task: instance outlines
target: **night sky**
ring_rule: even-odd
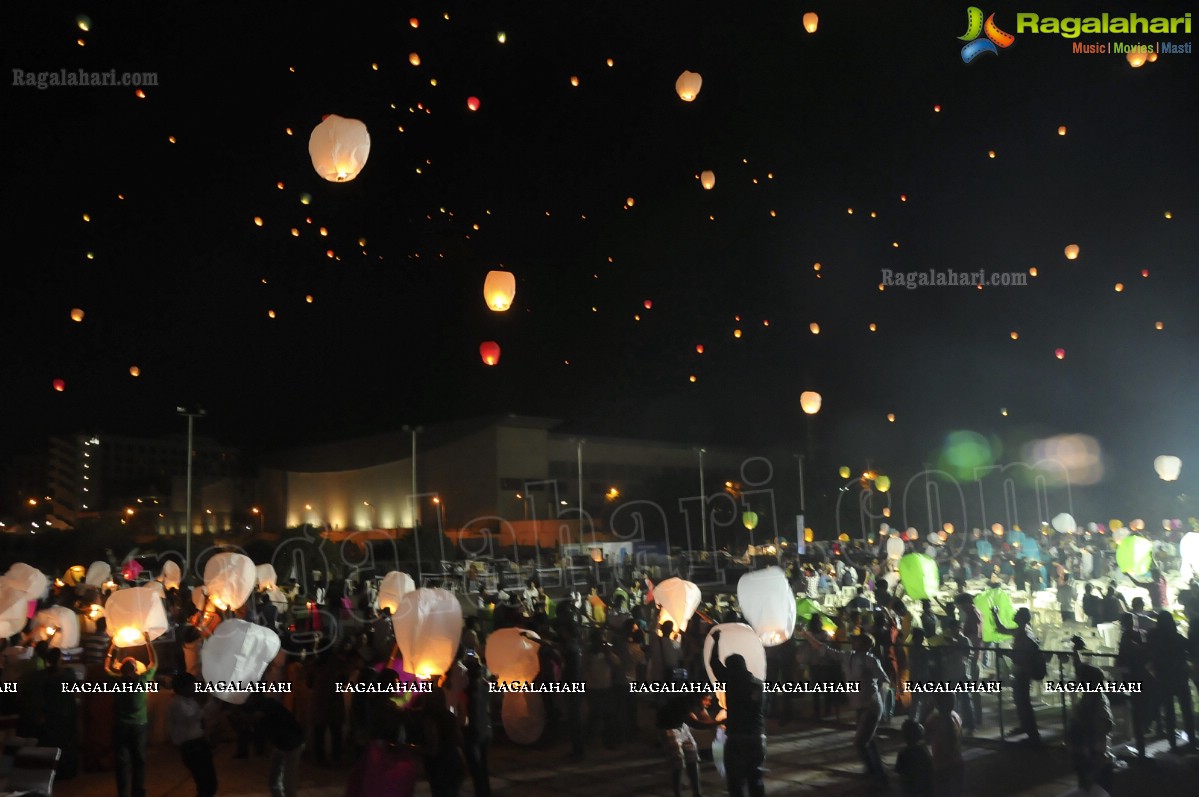
[[[1003,442],[1009,460],[1028,438],[1069,431],[1099,439],[1114,483],[1152,479],[1152,457],[1171,452],[1199,466],[1194,410],[1198,385],[1196,291],[1199,65],[1194,55],[1168,55],[1134,70],[1121,55],[1075,55],[1061,36],[1020,34],[1011,48],[962,64],[966,4],[567,2],[346,4],[237,3],[6,4],[2,29],[5,69],[157,71],[158,87],[6,89],[4,137],[6,152],[3,452],[25,452],[52,433],[156,434],[182,430],[176,404],[204,406],[203,433],[253,451],[498,412],[550,415],[587,432],[761,445],[802,439],[801,390],[824,394],[814,437],[830,464],[874,463],[898,473],[931,460],[950,429],[970,429]],[[329,112],[364,121],[372,134],[369,160],[356,181],[333,185],[315,174],[307,151],[309,132]],[[879,289],[881,269],[1037,272],[1027,287]],[[1182,13],[1184,3],[1045,2],[1018,9],[1054,15]],[[485,273],[501,264],[518,276],[516,303],[505,315],[487,310],[481,292]],[[697,100],[683,103],[673,87],[683,69],[704,76]],[[498,367],[482,365],[477,346],[488,339],[503,346]],[[1087,36],[1083,40],[1192,40],[1191,36]],[[1015,33],[1014,9],[1001,9],[995,23]],[[804,12],[820,14],[816,34],[803,31]],[[717,186],[705,192],[696,177],[714,170]]]

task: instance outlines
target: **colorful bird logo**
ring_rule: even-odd
[[[983,12],[977,7],[970,6],[967,10],[967,32],[958,39],[969,43],[962,48],[961,55],[964,63],[968,64],[984,53],[998,55],[998,48],[1005,49],[1014,44],[1015,36],[999,29],[994,22],[994,13],[983,21]],[[986,38],[979,38],[984,33]]]

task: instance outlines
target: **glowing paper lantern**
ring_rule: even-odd
[[[474,96],[470,96],[467,100],[467,106],[470,111],[474,112],[480,109],[481,103],[479,99]]]
[[[412,52],[409,56],[409,61],[410,65],[414,66],[419,66],[421,62],[421,59],[418,53]]]
[[[1157,457],[1154,461],[1154,467],[1159,477],[1164,481],[1175,481],[1179,478],[1182,462],[1178,456],[1164,455]]]
[[[898,559],[904,555],[905,547],[903,540],[896,536],[888,538],[886,549],[889,558]]]
[[[94,561],[88,568],[84,580],[86,584],[96,587],[101,587],[111,579],[111,567],[107,562],[99,561]]]
[[[62,578],[66,586],[71,587],[75,586],[83,581],[87,570],[81,565],[74,565],[66,570]]]
[[[1067,245],[1064,250],[1065,257],[1069,260],[1074,260],[1078,258],[1080,251],[1080,247],[1076,244]]]
[[[671,621],[676,632],[685,631],[689,620],[701,603],[702,595],[700,588],[692,582],[675,577],[664,580],[653,587],[654,600],[660,605],[659,624]]]
[[[812,322],[809,327],[811,334],[816,335],[820,334],[820,327],[818,323]]]
[[[49,583],[47,577],[39,570],[27,564],[18,562],[11,565],[2,577],[0,575],[0,582],[22,595],[26,601],[36,600],[41,598],[46,591]]]
[[[52,381],[52,385],[53,389],[57,392],[64,392],[66,386],[65,379],[57,378]]]
[[[759,679],[766,679],[766,651],[757,633],[751,626],[741,623],[722,623],[714,627],[712,631],[720,630],[719,650],[721,663],[726,663],[730,655],[737,654],[742,656],[749,671]],[[715,641],[710,631],[704,642],[703,659],[709,678],[713,683],[718,681],[711,669],[710,660]],[[722,708],[727,708],[725,692],[717,692],[718,700]]]
[[[458,647],[464,623],[461,605],[454,594],[446,590],[431,588],[420,588],[403,596],[393,619],[393,628],[396,641],[403,656],[403,670],[422,678],[430,678],[444,673],[449,670]]]
[[[1058,136],[1065,136],[1067,133],[1067,127],[1063,125],[1058,127]]]
[[[166,588],[178,588],[181,583],[181,571],[179,565],[173,561],[169,560],[163,564],[160,576],[160,580]]]
[[[404,595],[415,590],[415,584],[411,576],[399,571],[390,571],[382,580],[376,599],[376,609],[380,610],[387,609],[394,615],[399,607],[400,601]]]
[[[850,477],[851,469],[847,466],[841,466],[838,471],[840,478],[847,479]]]
[[[496,677],[499,682],[529,682],[535,679],[540,669],[539,652],[539,645],[523,636],[527,634],[535,639],[540,638],[537,634],[517,628],[505,628],[495,631],[487,638],[485,656],[488,668]]]
[[[751,627],[757,632],[763,645],[769,647],[779,645],[792,637],[796,621],[796,609],[793,592],[783,570],[777,566],[744,574],[738,581],[737,592],[742,614]]]
[[[1182,537],[1179,544],[1179,549],[1181,562],[1180,575],[1184,582],[1194,575],[1199,575],[1199,532],[1191,531]]]
[[[501,716],[504,730],[508,739],[517,744],[526,746],[536,744],[544,733],[545,723],[544,703],[541,695],[519,692],[503,694]]]
[[[694,100],[700,91],[702,84],[702,78],[700,74],[688,71],[684,71],[676,81],[676,91],[678,95],[683,101],[690,102]]]
[[[1015,611],[1008,592],[1000,588],[992,588],[984,591],[975,597],[974,604],[982,617],[982,626],[983,638],[984,642],[993,642],[1010,641],[1012,637],[997,632],[992,611],[992,607],[998,610],[1000,622],[1006,627],[1011,628],[1015,626]]]
[[[814,541],[814,533],[813,529],[809,528],[805,528],[804,533],[804,543],[810,543]]]
[[[803,23],[805,30],[809,33],[814,33],[817,31],[819,19],[818,15],[814,12],[806,12],[803,17]]]
[[[875,480],[875,486],[878,491],[883,493],[888,492],[891,486],[891,481],[889,477],[885,475],[879,475]]]
[[[801,409],[805,414],[812,415],[818,413],[822,405],[822,398],[821,394],[811,391],[806,391],[801,393],[800,400]]]
[[[1066,353],[1064,348],[1059,348],[1055,350],[1055,357],[1060,360],[1064,359]]]
[[[901,581],[907,594],[917,600],[929,599],[935,595],[940,583],[938,569],[935,560],[923,554],[917,553],[910,553],[903,556],[899,562],[899,570]]]
[[[254,589],[257,574],[253,561],[243,554],[228,552],[213,555],[205,565],[204,581],[208,597],[219,610],[235,610],[242,606]]]
[[[104,605],[104,614],[107,619],[107,631],[118,647],[128,647],[143,644],[143,632],[152,640],[162,636],[170,627],[161,597],[154,590],[147,587],[121,589],[110,595]]]
[[[742,521],[744,526],[747,530],[752,531],[755,529],[758,524],[759,520],[757,513],[750,511],[743,512]]]
[[[80,631],[78,617],[74,611],[66,607],[60,606],[54,606],[37,612],[33,619],[34,639],[38,641],[47,641],[50,647],[62,649],[72,649],[79,646]]]
[[[318,175],[331,182],[347,182],[356,178],[367,161],[370,149],[370,136],[364,123],[355,119],[344,118],[331,113],[313,129],[309,143],[309,151],[313,166]]]
[[[1126,59],[1132,68],[1140,68],[1147,62],[1149,55],[1146,51],[1141,50],[1127,52]]]
[[[710,170],[706,170],[701,173],[700,179],[702,187],[706,190],[710,190],[715,187],[716,180],[714,172]]]
[[[201,666],[205,679],[211,682],[223,681],[227,684],[246,684],[259,682],[269,663],[280,652],[280,639],[275,632],[263,626],[236,619],[221,622],[210,637],[204,642],[200,652]],[[219,700],[237,705],[244,704],[250,695],[245,692],[213,692]]]
[[[487,307],[496,312],[504,312],[510,308],[516,292],[516,284],[514,274],[506,271],[492,270],[486,276],[483,292]]]
[[[1066,533],[1073,532],[1077,527],[1074,518],[1070,515],[1066,513],[1061,513],[1054,517],[1051,522],[1052,527],[1057,531],[1061,533]]]
[[[1148,572],[1152,564],[1152,543],[1144,537],[1133,534],[1121,540],[1117,547],[1116,554],[1117,564],[1122,572],[1133,575],[1140,575]]]
[[[272,590],[277,588],[277,574],[271,563],[256,565],[255,572],[257,585],[259,590],[266,591]]]
[[[70,313],[71,320],[75,322],[83,322],[85,314],[83,310],[79,308],[73,308]]]
[[[500,358],[501,350],[499,344],[494,341],[486,341],[480,345],[479,352],[483,362],[489,366],[494,366],[498,364]]]

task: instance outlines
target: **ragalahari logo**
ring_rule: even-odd
[[[994,13],[987,17],[984,24],[983,12],[977,7],[970,6],[967,10],[967,32],[958,39],[968,43],[962,48],[961,55],[964,63],[968,64],[984,53],[998,55],[998,49],[1006,49],[1014,43],[1015,37],[999,29],[994,22]],[[980,38],[984,33],[986,38]]]

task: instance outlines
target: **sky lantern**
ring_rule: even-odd
[[[447,672],[454,660],[464,625],[462,607],[454,593],[439,588],[420,588],[404,595],[392,620],[395,639],[402,655],[404,671],[422,678],[431,678]]]
[[[935,113],[940,113],[942,109],[940,104],[936,104],[932,107]]]
[[[1153,563],[1152,558],[1153,545],[1148,539],[1138,534],[1134,534],[1126,537],[1118,543],[1116,554],[1116,559],[1120,570],[1124,573],[1135,575],[1140,575],[1148,572]]]
[[[577,75],[572,75],[570,78],[570,83],[572,87],[579,87],[579,79]]]
[[[734,337],[738,339],[742,337],[742,331],[739,329],[735,329],[733,333]]]
[[[1156,51],[1150,51],[1147,56],[1147,61],[1150,63],[1155,63],[1158,59],[1158,55]]]
[[[1067,513],[1060,513],[1051,520],[1051,524],[1054,530],[1060,533],[1071,533],[1075,531],[1077,525],[1073,516]]]
[[[747,530],[752,532],[757,526],[759,522],[759,517],[757,513],[752,511],[745,511],[742,516],[742,521],[743,525]]]
[[[703,354],[704,352],[704,346],[701,344],[697,344],[695,348],[697,353],[699,354]]]
[[[409,25],[414,29],[419,28],[419,22],[418,18],[414,17],[409,19]]]
[[[494,366],[498,364],[500,357],[501,349],[498,343],[494,341],[486,341],[480,345],[479,352],[483,362],[489,366]]]
[[[1064,125],[1058,127],[1058,136],[1065,136],[1067,133],[1067,127]]]
[[[643,301],[643,305],[646,310],[652,309],[653,303],[651,299],[647,299]]]
[[[508,271],[492,270],[486,276],[483,293],[487,305],[492,311],[501,312],[507,311],[511,307],[516,291],[516,284],[514,274]]]
[[[79,647],[80,630],[77,613],[71,609],[63,606],[54,606],[37,612],[33,619],[33,637],[35,641],[47,641],[49,648],[70,649]]]
[[[659,619],[659,625],[669,620],[674,626],[674,632],[679,633],[685,631],[689,621],[702,602],[702,592],[696,584],[677,577],[671,577],[654,586],[653,598],[661,608]]]
[[[59,378],[55,378],[52,383],[53,389],[57,392],[64,392],[66,385],[65,380]]]
[[[70,312],[70,317],[72,321],[77,322],[82,322],[84,318],[85,314],[83,310],[79,308],[73,308]]]
[[[821,409],[822,403],[822,396],[818,392],[810,391],[804,391],[800,397],[800,403],[802,411],[808,415],[815,415]]]
[[[479,99],[474,96],[470,96],[467,100],[467,106],[469,110],[473,112],[479,110],[481,103]]]
[[[243,605],[253,590],[257,580],[257,574],[253,561],[242,553],[224,552],[215,555],[206,562],[204,573],[204,581],[209,598],[219,610],[235,610]]]
[[[818,323],[812,322],[809,327],[811,334],[816,335],[820,334],[820,327]]]
[[[1011,331],[1010,334],[1010,338],[1013,340],[1018,340],[1019,338],[1019,333],[1016,331]]]
[[[1114,287],[1115,292],[1119,293],[1124,291],[1124,283],[1117,282]]]
[[[224,620],[217,626],[214,632],[203,644],[200,651],[201,665],[205,679],[212,683],[235,685],[239,683],[253,683],[260,680],[268,665],[278,654],[281,644],[278,634],[264,626],[238,619]],[[237,705],[244,704],[249,697],[249,692],[213,691],[213,696],[225,702]]]
[[[803,17],[803,24],[806,31],[810,34],[816,32],[818,27],[819,19],[818,15],[814,12],[806,12]]]
[[[507,39],[505,31],[499,31],[496,36],[497,42],[501,44],[505,44]]]
[[[896,417],[894,413],[888,413],[887,417],[887,421],[893,423],[894,423]]]
[[[847,466],[841,466],[838,471],[840,478],[844,479],[848,479],[851,473],[851,469]]]
[[[878,491],[884,493],[888,492],[891,486],[891,481],[889,477],[885,475],[879,475],[875,480],[875,486]]]
[[[1066,353],[1064,348],[1057,348],[1055,351],[1055,357],[1059,360],[1064,360],[1065,354]]]
[[[539,649],[540,645],[525,636],[527,633],[534,640],[541,639],[537,634],[519,628],[511,627],[497,630],[488,636],[486,641],[485,656],[488,668],[496,677],[499,682],[532,682],[540,670]]]
[[[412,51],[408,58],[410,65],[415,67],[421,65],[421,59],[418,53]]]
[[[1071,244],[1065,247],[1064,252],[1065,255],[1068,260],[1076,260],[1080,253],[1080,247],[1076,244]]]
[[[404,595],[415,590],[415,583],[411,576],[400,571],[390,571],[382,580],[376,599],[376,608],[380,610],[387,609],[394,615],[398,609],[401,600]]]
[[[796,605],[793,592],[783,570],[776,565],[742,575],[737,584],[738,601],[745,620],[757,633],[762,644],[767,647],[780,645],[793,637],[796,621]]]
[[[170,627],[161,596],[154,590],[148,587],[136,587],[119,590],[111,594],[104,604],[104,613],[107,620],[107,630],[117,647],[128,647],[143,644],[143,633],[151,641],[163,635]]]
[[[141,372],[139,367],[135,365],[129,367],[129,374],[133,377],[139,377]]]
[[[684,101],[689,102],[693,101],[700,91],[702,84],[702,78],[700,74],[688,71],[684,71],[676,81],[675,87],[679,97]]]
[[[715,187],[716,180],[715,173],[711,170],[704,170],[700,176],[701,186],[706,190],[710,190]]]
[[[370,136],[365,124],[359,120],[344,118],[331,113],[313,129],[309,143],[309,151],[315,171],[324,179],[333,182],[346,182],[356,178],[368,159],[370,148]]]
[[[1142,67],[1148,61],[1148,53],[1143,50],[1133,51],[1128,52],[1126,58],[1131,67],[1136,68]]]
[[[1164,325],[1162,321],[1157,321],[1154,326],[1156,330],[1160,330],[1159,331],[1164,329]]]
[[[714,630],[720,630],[719,647],[719,656],[722,663],[726,664],[729,657],[734,654],[741,655],[747,668],[756,678],[766,679],[766,651],[758,634],[750,625],[743,623],[723,623],[715,626]],[[703,660],[710,682],[719,683],[711,669],[712,650],[717,645],[710,631],[704,641],[703,652]],[[717,692],[718,701],[722,708],[727,708],[725,692]],[[716,718],[721,719],[719,713]],[[794,600],[789,601],[794,604]]]
[[[635,205],[635,198],[631,196],[626,198],[625,205],[630,208]]]
[[[1164,481],[1175,481],[1179,478],[1182,462],[1179,457],[1170,455],[1162,455],[1154,459],[1154,468],[1160,478]]]

